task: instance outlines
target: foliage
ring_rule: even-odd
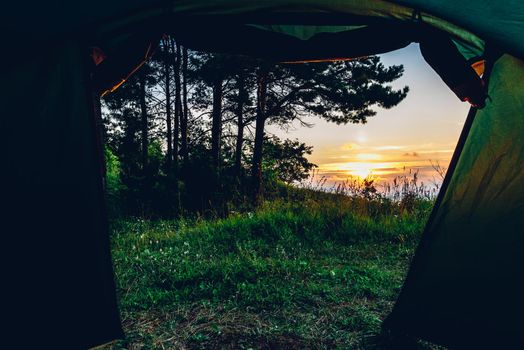
[[[120,215],[121,211],[120,206],[122,202],[120,196],[123,190],[123,185],[121,181],[121,167],[120,162],[118,158],[110,148],[107,145],[104,149],[105,162],[106,166],[106,200],[108,211],[109,217],[116,217]]]
[[[376,56],[356,60],[329,62],[321,62],[275,66],[271,71],[270,77],[268,99],[268,114],[274,124],[284,125],[294,120],[303,121],[305,117],[317,116],[338,124],[357,123],[366,123],[367,118],[374,116],[377,112],[372,107],[392,108],[402,101],[409,91],[408,86],[396,91],[388,84],[399,78],[403,73],[403,66],[397,66],[385,67]]]
[[[265,149],[263,163],[263,169],[267,179],[272,177],[266,175],[269,173],[274,174],[277,180],[288,184],[299,183],[309,177],[311,171],[316,165],[309,162],[306,156],[311,154],[313,148],[296,140],[291,140],[287,139],[283,141],[274,135],[274,137],[266,138],[264,148]]]

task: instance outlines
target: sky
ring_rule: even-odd
[[[396,177],[418,171],[420,181],[430,184],[438,183],[442,181],[432,165],[438,162],[441,167],[447,168],[456,145],[469,109],[469,104],[462,102],[456,97],[422,58],[417,43],[403,49],[381,55],[382,62],[386,65],[404,64],[405,74],[392,85],[396,87],[409,86],[410,90],[407,97],[397,106],[389,110],[376,108],[377,115],[369,119],[366,124],[337,125],[312,117],[313,127],[309,128],[296,125],[286,131],[273,126],[268,127],[268,132],[283,138],[297,139],[313,147],[313,153],[307,158],[318,166],[317,178],[323,177],[327,178],[326,187],[344,181],[350,177],[362,179],[370,175],[377,182],[390,182]]]

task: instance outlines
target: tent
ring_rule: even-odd
[[[524,45],[524,2],[517,0],[498,1],[466,0],[459,2],[448,0],[276,0],[244,1],[236,0],[106,1],[94,0],[86,2],[37,1],[11,3],[3,9],[0,22],[3,47],[0,95],[2,109],[0,146],[3,167],[0,176],[2,186],[3,292],[3,344],[14,341],[18,347],[82,349],[123,337],[117,308],[103,198],[103,166],[100,143],[97,139],[96,95],[125,80],[127,74],[147,58],[151,44],[165,31],[173,34],[188,47],[253,55],[283,61],[347,58],[390,51],[408,44],[419,28],[427,28],[450,37],[465,59],[486,59],[485,79],[489,76],[488,99],[483,110],[471,109],[439,196],[399,298],[383,327],[390,332],[425,338],[447,346],[470,348],[510,348],[523,343],[524,271],[519,265],[524,247]],[[94,47],[102,48],[107,60],[95,68],[89,55]]]

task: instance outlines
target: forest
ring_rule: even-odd
[[[315,166],[306,158],[314,149],[297,139],[281,139],[264,131],[269,124],[285,129],[293,123],[312,128],[316,117],[338,124],[363,123],[376,114],[375,107],[392,108],[405,98],[409,88],[395,90],[389,85],[403,74],[403,66],[385,67],[377,56],[349,61],[293,64],[277,64],[246,57],[202,53],[184,48],[169,37],[164,37],[151,60],[119,88],[103,97],[101,106],[104,123],[104,134],[109,206],[113,214],[123,215],[170,218],[196,214],[226,215],[232,211],[243,210],[259,206],[265,198],[278,191],[279,187],[296,184],[308,178]]]

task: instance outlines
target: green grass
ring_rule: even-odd
[[[347,349],[369,348],[380,330],[381,322],[391,309],[399,290],[430,210],[431,201],[418,201],[408,212],[398,204],[332,195],[323,195],[298,202],[271,202],[255,212],[232,215],[228,218],[215,220],[157,221],[131,220],[115,222],[113,226],[112,245],[120,307],[127,340],[113,346],[116,350],[125,346],[131,349]]]

